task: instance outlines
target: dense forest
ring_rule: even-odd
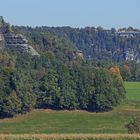
[[[99,112],[112,110],[116,106],[125,98],[125,90],[123,85],[123,81],[120,70],[119,66],[112,62],[103,60],[97,61],[94,59],[90,59],[86,57],[85,53],[81,53],[74,44],[68,37],[65,33],[60,36],[57,32],[56,34],[48,30],[48,28],[44,27],[30,28],[32,27],[19,27],[13,26],[12,29],[8,29],[9,34],[20,34],[24,35],[28,39],[29,43],[39,54],[34,56],[26,52],[21,52],[16,48],[5,47],[0,53],[0,87],[1,91],[0,98],[0,117],[13,117],[18,114],[25,113],[29,111],[34,108],[47,108],[59,110],[64,109],[72,110],[75,109],[79,109]],[[9,38],[16,38],[18,37],[13,35]]]
[[[131,81],[140,81],[140,31],[131,27],[122,29],[121,28],[122,32],[126,32],[126,36],[121,36],[118,31],[114,29],[108,30],[106,30],[101,27],[96,28],[94,27],[79,28],[63,27],[38,27],[34,28],[28,27],[23,27],[13,26],[13,30],[18,33],[22,33],[30,39],[30,41],[41,54],[43,50],[43,49],[50,45],[54,45],[50,41],[50,36],[48,39],[47,35],[51,36],[51,40],[55,42],[56,38],[60,38],[63,40],[67,41],[69,47],[73,48],[81,52],[86,60],[87,60],[95,66],[106,67],[106,68],[111,67],[113,63],[114,64],[118,66],[120,68],[121,74],[124,80]],[[70,58],[73,55],[69,55]],[[53,38],[55,35],[55,39]],[[64,52],[67,53],[68,55],[68,52]]]
[[[70,61],[68,56],[61,51],[59,59],[59,52],[58,56],[54,53],[49,50],[45,53],[39,57],[33,57],[26,54],[16,54],[4,52],[0,52],[0,64],[1,62],[0,73],[1,78],[0,81],[1,95],[0,102],[0,117],[11,117],[17,114],[21,113],[25,113],[29,111],[33,108],[40,108],[63,109],[82,109],[92,111],[108,111],[121,102],[121,101],[125,96],[125,91],[123,87],[123,83],[119,73],[118,68],[113,67],[109,70],[105,69],[106,68],[93,67],[86,62],[82,61],[84,59],[76,58]],[[61,58],[63,54],[63,59]]]

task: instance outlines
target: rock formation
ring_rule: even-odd
[[[17,51],[23,53],[28,53],[34,56],[39,56],[39,54],[33,47],[28,44],[28,41],[23,35],[19,34],[15,34],[14,31],[13,33],[9,24],[5,22],[2,16],[0,16],[0,50],[4,50],[2,49],[7,48],[11,50]]]

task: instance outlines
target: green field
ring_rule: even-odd
[[[140,82],[126,82],[125,85],[127,93],[127,99],[129,100],[140,101]]]
[[[66,134],[83,133],[87,134],[93,133],[91,134],[106,133],[114,133],[112,134],[120,133],[127,133],[127,129],[125,128],[125,124],[127,124],[133,116],[138,115],[140,114],[140,83],[136,82],[126,82],[125,85],[127,93],[127,97],[124,103],[123,103],[112,111],[111,112],[101,113],[94,113],[83,111],[63,111],[41,110],[34,110],[28,114],[19,116],[13,119],[1,119],[0,122],[0,133],[3,134],[43,134],[41,133],[48,134],[53,134],[51,133],[59,134],[57,133]]]

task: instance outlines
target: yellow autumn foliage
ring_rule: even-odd
[[[111,71],[113,75],[115,75],[118,80],[122,80],[122,77],[120,73],[120,70],[118,66],[113,66],[110,68],[110,72]]]

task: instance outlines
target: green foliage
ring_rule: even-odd
[[[132,119],[129,124],[126,125],[127,129],[128,129],[128,133],[134,134],[134,133],[138,134],[136,133],[140,133],[140,117],[136,117]]]
[[[21,109],[22,106],[21,103],[20,99],[18,98],[15,91],[11,91],[13,92],[4,100],[3,108],[3,112],[4,116],[11,117],[15,116],[17,114],[22,112]]]
[[[58,81],[56,72],[52,70],[51,70],[47,72],[46,76],[44,76],[41,82],[42,82],[40,89],[41,91],[38,96],[39,96],[38,99],[38,107],[43,108],[54,108],[54,109],[58,108],[59,102],[60,92],[60,88],[58,86]]]
[[[122,80],[120,80],[115,77],[112,78],[112,76],[108,70],[102,69],[98,69],[96,73],[95,74],[94,85],[95,89],[95,93],[93,95],[91,103],[92,103],[93,108],[97,111],[106,111],[110,110],[120,102],[125,96],[125,89],[123,88],[123,84]]]
[[[34,110],[29,113],[25,115],[20,115],[15,118],[5,119],[0,119],[0,133],[3,134],[35,134],[57,134],[76,134],[80,133],[85,134],[99,134],[103,133],[114,134],[120,133],[118,134],[126,134],[128,133],[127,128],[123,127],[130,122],[131,118],[140,115],[140,82],[127,82],[126,81],[125,86],[127,92],[125,102],[124,102],[111,111],[102,113],[98,112],[99,113],[85,111],[81,110],[70,111],[64,110],[65,111],[60,110],[58,111],[54,110],[40,109]]]
[[[78,52],[75,48],[73,43],[64,36],[60,36],[47,30],[49,29],[44,27],[40,28],[20,27],[14,28],[15,32],[24,34],[28,38],[31,45],[40,53],[40,57],[32,56],[28,54],[22,54],[16,51],[12,51],[8,50],[0,53],[0,87],[1,91],[0,98],[0,116],[7,117],[14,116],[19,113],[25,113],[35,108],[67,109],[69,110],[76,109],[80,109],[99,112],[112,110],[114,106],[118,105],[124,97],[125,93],[122,81],[118,79],[106,68],[100,68],[108,65],[100,62],[100,64],[87,60],[81,55]],[[106,35],[101,28],[97,28],[99,29],[98,36],[105,37]],[[92,43],[92,41],[88,40],[88,34],[86,31],[86,39]],[[83,30],[79,31],[81,37]],[[13,90],[15,93],[11,94]]]

